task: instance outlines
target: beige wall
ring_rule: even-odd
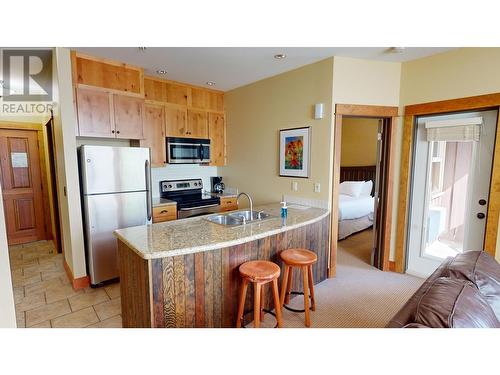
[[[17,326],[16,322],[16,318],[14,300],[11,275],[9,256],[4,212],[3,200],[0,200],[0,328],[14,328]],[[2,193],[1,184],[0,185],[0,198]]]
[[[55,55],[55,65],[54,80],[56,84],[54,88],[54,100],[55,104],[54,115],[54,127],[57,168],[58,191],[61,222],[62,226],[61,231],[66,262],[72,271],[75,278],[83,277],[87,275],[86,269],[83,230],[79,181],[76,146],[76,115],[73,103],[73,94],[71,72],[70,50],[65,48],[56,48]]]
[[[252,195],[256,203],[279,202],[284,194],[310,199],[328,200],[330,193],[329,185],[330,179],[330,148],[332,113],[332,93],[333,59],[331,58],[230,91],[225,94],[225,102],[227,117],[227,144],[228,166],[218,169],[224,178],[227,186],[235,187]],[[279,177],[279,129],[312,126],[311,177],[307,179],[299,178]],[[313,107],[315,103],[323,103],[325,110],[324,118],[320,120],[313,120]],[[321,183],[321,193],[314,193],[313,183]],[[292,192],[291,188],[292,181],[298,182],[298,192]]]
[[[453,51],[408,62],[402,64],[401,85],[401,105],[414,104],[500,92],[500,75],[497,70],[500,65],[500,48],[462,48]],[[500,262],[500,240],[497,240],[496,257]]]
[[[371,118],[351,118],[347,117],[342,119],[341,154],[341,166],[365,166],[376,165],[377,157],[377,139],[379,120]]]

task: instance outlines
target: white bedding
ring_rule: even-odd
[[[339,194],[339,221],[357,219],[368,215],[373,214],[374,208],[374,198],[370,196],[366,196],[354,197],[347,195]]]

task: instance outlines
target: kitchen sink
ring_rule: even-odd
[[[270,219],[275,217],[271,215],[262,211],[240,210],[242,211],[238,211],[225,214],[220,214],[212,215],[205,217],[205,220],[218,224],[226,226],[236,226],[253,223],[260,222]]]

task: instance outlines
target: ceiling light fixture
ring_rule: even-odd
[[[163,75],[167,74],[167,71],[163,69],[160,69],[156,71],[157,73]]]
[[[278,54],[274,55],[274,58],[278,60],[280,60],[286,58],[286,55],[284,54]]]
[[[209,86],[214,86],[216,83],[213,81],[208,81],[205,83]]]
[[[405,51],[405,47],[390,47],[385,51],[386,53],[395,54],[400,54],[404,52]]]

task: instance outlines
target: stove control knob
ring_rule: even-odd
[[[168,188],[172,188],[172,185],[170,184],[169,183]]]

